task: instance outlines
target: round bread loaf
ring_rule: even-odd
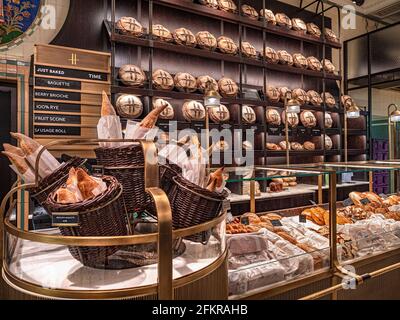
[[[223,53],[230,54],[236,54],[238,50],[238,48],[234,41],[230,38],[225,36],[220,36],[217,40],[218,49]]]
[[[291,112],[289,112],[288,115],[288,126],[291,127],[296,127],[299,123],[299,119],[298,114]],[[286,111],[283,111],[281,116],[283,124],[286,124]]]
[[[279,90],[277,88],[270,86],[269,86],[265,89],[267,90],[264,90],[267,97],[270,102],[279,102],[281,97],[280,94]]]
[[[144,30],[142,26],[135,18],[131,17],[122,17],[117,21],[116,25],[117,31],[118,29],[121,33],[126,34],[132,35],[136,37],[140,37],[144,34]]]
[[[327,135],[325,135],[325,149],[327,150],[331,150],[333,147],[333,142],[331,138]]]
[[[304,127],[311,128],[315,127],[317,125],[317,121],[315,116],[312,111],[305,110],[301,112],[300,117],[301,123],[302,123]]]
[[[142,114],[143,110],[143,106],[142,102],[139,97],[129,94],[121,94],[117,99],[116,104],[117,110],[119,115],[126,118],[134,119],[138,117]]]
[[[278,89],[282,103],[283,102],[285,101],[285,97],[287,97],[289,99],[293,98],[292,97],[292,93],[290,89],[286,87],[279,87]]]
[[[339,40],[335,33],[329,28],[325,28],[325,38],[330,41],[335,42],[339,42]]]
[[[273,64],[277,64],[279,62],[279,58],[277,53],[274,49],[269,47],[265,47],[264,54],[265,60],[269,63]]]
[[[252,45],[248,42],[242,42],[241,44],[241,48],[242,54],[246,57],[256,59],[258,56],[257,52],[254,46]]]
[[[281,123],[281,118],[280,114],[277,109],[273,108],[267,108],[266,113],[266,120],[268,124],[275,125],[280,125]]]
[[[285,27],[290,29],[292,28],[292,24],[291,20],[286,14],[282,13],[276,13],[275,16],[277,24],[277,25]]]
[[[220,123],[229,121],[230,117],[230,113],[227,107],[226,106],[221,104],[220,106],[216,107],[212,107],[208,108],[209,116],[211,120],[215,123]]]
[[[316,24],[312,23],[306,23],[307,31],[310,35],[320,38],[321,36],[321,30]]]
[[[238,87],[236,83],[231,79],[226,77],[222,77],[218,82],[219,91],[223,97],[236,97],[238,93]]]
[[[161,69],[158,69],[153,72],[152,79],[154,88],[158,89],[159,90],[172,90],[174,87],[174,80],[173,78],[168,72]]]
[[[173,42],[173,37],[171,32],[161,24],[156,24],[152,26],[153,38],[161,41],[168,42]]]
[[[293,65],[293,59],[292,55],[287,52],[288,51],[283,50],[279,50],[277,53],[278,55],[279,63],[286,65]]]
[[[192,92],[196,91],[197,87],[197,82],[195,77],[188,73],[182,72],[180,72],[175,75],[174,80],[175,86],[179,91],[186,92]]]
[[[274,14],[271,10],[267,9],[261,9],[260,12],[260,17],[263,17],[266,21],[269,24],[276,25],[276,18]]]
[[[253,150],[254,148],[253,149],[253,144],[249,141],[245,140],[247,141],[243,141],[242,145],[242,149],[247,150]]]
[[[336,101],[332,94],[328,92],[323,92],[321,95],[321,96],[323,100],[321,101],[325,101],[325,103],[328,107],[333,108],[336,106]]]
[[[281,147],[274,143],[266,143],[266,148],[267,150],[276,151],[282,150]]]
[[[303,145],[304,149],[310,151],[316,150],[315,149],[315,144],[309,141],[305,141]]]
[[[305,23],[302,19],[298,18],[292,18],[292,28],[297,31],[300,31],[305,33],[307,32],[307,28]]]
[[[307,94],[312,105],[317,106],[321,106],[322,102],[323,102],[321,97],[318,92],[317,92],[313,90],[309,90],[307,93]]]
[[[306,57],[299,53],[294,53],[292,57],[293,57],[293,65],[296,67],[306,69],[308,68],[308,62]]]
[[[303,145],[297,142],[292,142],[290,145],[292,150],[299,151],[304,150],[303,146],[301,146]],[[290,179],[289,177],[288,179]],[[291,182],[290,180],[289,182]]]
[[[213,90],[217,91],[219,90],[217,81],[215,79],[208,75],[202,75],[197,78],[197,86],[200,92],[204,93],[205,92],[208,90]]]
[[[253,20],[258,20],[258,18],[259,16],[257,11],[252,7],[246,4],[245,4],[241,6],[241,10],[243,15]]]
[[[174,110],[172,106],[168,101],[161,98],[155,98],[153,102],[153,108],[159,108],[165,106],[167,107],[160,113],[159,118],[159,119],[170,120],[174,118]]]
[[[141,69],[135,65],[128,64],[120,67],[119,72],[119,78],[123,84],[134,87],[142,87],[147,79],[145,74],[142,69]]]
[[[199,0],[200,4],[201,4],[214,9],[218,9],[218,1],[216,0]]]
[[[237,13],[237,7],[235,3],[231,0],[218,0],[218,8],[221,10],[226,12]]]
[[[199,102],[194,100],[190,100],[185,102],[182,107],[182,112],[185,119],[190,122],[191,121],[201,121],[205,119],[205,108],[202,103]]]
[[[353,98],[352,98],[348,95],[342,95],[341,100],[342,105],[347,109],[347,108],[351,107],[354,102]]]
[[[286,150],[287,149],[286,145],[287,147],[286,141],[282,141],[278,143],[280,144],[279,145],[282,150]],[[290,143],[289,142],[288,147],[290,151],[291,149]]]
[[[210,50],[212,51],[216,49],[217,45],[217,40],[210,32],[206,31],[201,31],[196,34],[196,38],[197,44],[200,48]]]
[[[247,124],[251,124],[255,123],[256,119],[256,114],[253,108],[249,106],[245,105],[243,105],[242,108],[242,121]]]
[[[332,62],[328,59],[323,59],[322,61],[321,59],[321,64],[326,72],[330,73],[334,73],[335,71],[335,67]]]
[[[312,57],[308,57],[307,60],[309,69],[316,71],[321,71],[322,67],[321,63],[316,57],[310,56]]]
[[[300,88],[295,88],[297,89],[292,90],[292,98],[296,100],[301,104],[299,105],[305,105],[307,102],[308,104],[309,99],[307,94],[304,90]]]
[[[189,30],[185,28],[178,28],[173,32],[173,36],[174,40],[177,44],[182,45],[193,47],[197,46],[195,45],[197,44],[195,35]]]
[[[326,113],[324,114],[325,118],[324,122],[325,128],[332,128],[333,124],[333,120],[331,115],[330,113]]]

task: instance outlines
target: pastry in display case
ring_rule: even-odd
[[[246,4],[245,4],[241,6],[241,11],[243,15],[253,20],[258,20],[259,15],[258,14],[257,10],[251,6]]]
[[[227,77],[223,77],[218,81],[218,85],[220,93],[223,97],[236,97],[238,93],[239,89],[239,88],[235,81]]]
[[[189,30],[185,28],[182,27],[177,29],[173,32],[173,36],[175,43],[179,45],[183,45],[191,47],[195,47],[197,44],[196,38],[194,34]]]
[[[143,87],[143,86],[147,79],[146,75],[142,69],[135,65],[129,64],[120,67],[119,70],[118,74],[119,76],[119,80],[124,84],[128,86],[137,87]]]
[[[155,89],[162,90],[169,90],[167,91],[173,90],[174,86],[174,80],[172,76],[166,71],[161,69],[158,69],[153,72],[152,79],[153,86]]]
[[[246,57],[255,59],[258,57],[258,53],[254,46],[248,42],[243,42],[242,40],[241,44],[241,48],[242,54]]]
[[[267,62],[272,64],[276,64],[279,63],[279,57],[277,53],[274,49],[269,47],[265,47],[264,53],[264,57]]]
[[[123,34],[131,35],[137,37],[141,37],[144,33],[144,29],[142,26],[135,18],[131,17],[121,17],[116,23],[116,29]]]
[[[203,93],[207,91],[208,90],[213,90],[217,91],[219,90],[217,81],[215,79],[208,75],[202,75],[197,77],[197,87],[199,91]]]
[[[166,42],[173,42],[174,40],[172,33],[171,33],[167,28],[160,24],[155,24],[153,25],[152,26],[152,35],[154,39]]]
[[[275,16],[277,24],[277,25],[290,29],[292,28],[292,22],[291,20],[286,14],[282,13],[276,13]]]
[[[230,38],[225,36],[219,36],[217,40],[218,49],[223,53],[235,55],[238,51],[238,47],[234,41]]]
[[[196,34],[196,38],[197,44],[200,48],[210,50],[212,51],[216,49],[217,47],[217,40],[214,35],[207,31],[201,31]]]
[[[139,118],[143,111],[143,104],[141,100],[138,96],[129,94],[123,94],[117,97],[116,106],[119,115],[123,117],[130,118]]]
[[[274,14],[271,10],[267,9],[261,9],[260,12],[260,17],[263,17],[266,21],[268,24],[275,25],[277,24],[276,18]]]
[[[174,80],[175,88],[183,92],[195,92],[197,89],[197,81],[195,77],[188,73],[184,72],[179,72],[174,76]]]

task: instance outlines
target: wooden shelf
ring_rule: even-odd
[[[145,38],[137,38],[132,36],[119,34],[117,33],[113,34],[111,28],[111,22],[105,20],[104,22],[106,26],[108,35],[110,40],[119,43],[150,48],[154,48],[161,49],[166,51],[195,56],[211,59],[219,61],[224,61],[248,65],[257,66],[264,69],[287,73],[295,74],[318,78],[333,80],[341,80],[341,76],[334,74],[298,68],[297,67],[279,64],[270,64],[258,59],[252,59],[241,57],[238,55],[234,55],[224,54],[216,51],[212,51],[174,44],[156,40],[152,40]]]
[[[367,150],[365,149],[348,149],[348,155],[351,156],[356,155],[360,155],[367,154]],[[342,154],[344,155],[344,150],[342,150]]]
[[[189,12],[219,20],[227,21],[231,23],[239,24],[239,23],[245,26],[260,30],[264,30],[268,34],[278,35],[283,37],[320,45],[325,45],[332,48],[341,49],[342,47],[340,43],[332,42],[322,38],[317,38],[313,36],[289,29],[283,27],[268,25],[261,21],[252,20],[243,16],[214,9],[190,1],[174,0],[153,0],[153,3],[156,4],[179,9],[183,11]]]
[[[339,155],[341,154],[341,150],[336,150],[336,149],[334,150],[325,150],[325,155],[328,156],[335,155]]]
[[[300,151],[290,151],[290,156],[323,156],[324,154],[324,150],[320,149],[322,150],[316,150],[310,151],[306,150]],[[286,155],[286,151],[274,151],[268,150],[266,151],[267,157],[285,157]]]
[[[347,132],[348,136],[354,136],[367,135],[367,130],[357,129],[348,129]],[[343,131],[344,133],[344,128]]]

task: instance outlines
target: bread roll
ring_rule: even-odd
[[[296,67],[306,69],[308,68],[308,62],[306,57],[299,53],[296,53],[292,55],[293,59],[293,65]]]
[[[204,93],[205,92],[208,90],[213,90],[217,91],[219,90],[217,81],[215,79],[208,75],[202,75],[197,78],[197,86],[200,92]]]
[[[184,92],[188,92],[188,93],[196,91],[197,87],[197,81],[195,77],[188,73],[182,72],[180,72],[175,75],[174,80],[175,87],[180,91]]]
[[[293,28],[292,27],[292,23],[291,20],[286,14],[282,13],[276,13],[275,16],[277,24],[277,25],[285,27],[289,29]]]
[[[219,91],[223,97],[236,97],[239,89],[237,84],[231,79],[226,77],[222,77],[218,82]]]
[[[267,9],[261,9],[260,12],[260,16],[264,18],[268,24],[275,25],[276,25],[276,18],[274,14],[271,10]]]
[[[196,38],[197,44],[200,48],[210,50],[212,51],[216,49],[217,45],[217,40],[210,32],[206,31],[201,31],[196,34]]]
[[[154,39],[166,42],[173,42],[173,37],[171,32],[161,24],[156,24],[152,26],[152,34]]]
[[[315,116],[312,111],[307,110],[303,110],[300,115],[300,119],[304,127],[311,128],[315,127],[317,125],[317,121]]]
[[[277,109],[273,108],[267,108],[266,113],[266,119],[267,123],[273,125],[277,125],[277,126],[281,124],[281,117]]]
[[[299,123],[299,118],[297,114],[292,112],[289,112],[288,117],[288,123],[289,127],[296,127]],[[286,111],[283,111],[281,116],[283,124],[287,123],[286,122]]]
[[[307,31],[310,35],[320,38],[321,36],[321,31],[319,27],[316,24],[312,23],[306,23]]]
[[[218,49],[223,53],[235,55],[237,53],[238,49],[237,45],[235,43],[231,38],[224,36],[220,36],[217,40]]]
[[[173,36],[175,43],[177,43],[179,45],[183,45],[193,47],[195,47],[197,43],[195,35],[189,30],[185,28],[178,28],[173,32]]]
[[[252,45],[248,42],[242,42],[241,44],[241,48],[242,54],[246,57],[256,59],[258,56],[257,52],[254,46]]]
[[[131,17],[122,17],[117,21],[116,26],[117,30],[124,34],[128,34],[137,37],[141,36],[144,34],[144,30],[142,26],[135,18]]]
[[[119,72],[119,78],[123,84],[134,87],[142,87],[144,84],[147,78],[145,73],[144,73],[142,69],[134,65],[127,64],[120,67]]]
[[[264,57],[267,63],[276,64],[279,62],[279,58],[277,53],[274,49],[269,47],[265,47],[264,53]]]
[[[166,90],[171,91],[174,87],[174,80],[172,76],[168,72],[161,69],[158,69],[153,72],[152,76],[152,80],[153,86],[155,89],[162,90]]]
[[[166,100],[159,98],[153,100],[153,108],[156,109],[163,109],[159,114],[159,118],[162,119],[166,120],[170,120],[174,118],[174,110],[171,104]]]
[[[306,24],[305,23],[302,19],[298,18],[292,18],[292,28],[297,31],[300,31],[305,33],[307,30]]]
[[[281,98],[281,96],[279,91],[277,88],[270,86],[268,86],[264,91],[266,96],[270,102],[279,102]]]
[[[243,15],[253,20],[258,20],[258,18],[259,16],[257,11],[252,7],[246,4],[245,4],[241,6],[241,10]]]

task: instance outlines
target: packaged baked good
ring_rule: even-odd
[[[258,14],[258,13],[252,6],[245,4],[241,6],[241,10],[243,15],[253,20],[258,20],[259,15]]]
[[[117,98],[116,105],[119,114],[122,116],[129,118],[136,118],[140,116],[142,114],[143,110],[143,104],[139,97],[134,95],[128,94],[122,94]]]
[[[159,114],[159,118],[162,119],[166,120],[170,120],[174,118],[174,110],[172,106],[167,100],[160,98],[155,98],[153,102],[153,108],[156,109],[163,108],[163,111]]]
[[[322,102],[322,99],[318,92],[317,92],[313,90],[309,90],[307,93],[307,94],[312,105],[317,106],[321,106]]]
[[[217,91],[219,90],[217,81],[215,79],[208,75],[202,75],[198,77],[197,78],[197,87],[199,91],[203,93],[207,91],[208,90],[213,90]]]
[[[233,0],[217,0],[218,2],[218,8],[221,10],[226,12],[237,13],[237,7]]]
[[[239,255],[235,255],[233,254],[229,256],[228,261],[228,268],[231,270],[239,269],[240,268],[249,266],[251,264],[264,263],[270,259],[266,251],[257,251],[259,252],[250,253]],[[239,235],[235,237],[240,237],[243,235]]]
[[[325,92],[321,93],[322,102],[323,100],[327,106],[331,108],[334,108],[336,105],[336,101],[332,94],[328,92]]]
[[[191,101],[185,101],[185,102],[182,107],[182,113],[184,117],[187,121],[201,121],[205,119],[205,109],[202,103],[199,102],[194,100],[189,100]]]
[[[201,31],[196,34],[196,38],[197,44],[200,48],[210,50],[212,51],[216,49],[217,45],[217,40],[210,32],[206,31]]]
[[[293,65],[296,67],[306,69],[308,68],[308,62],[306,57],[299,53],[296,53],[292,55],[293,59]]]
[[[291,29],[292,27],[292,22],[291,20],[286,14],[282,13],[276,13],[275,16],[277,24],[277,25]]]
[[[218,0],[199,0],[199,3],[211,8],[216,9],[218,9]]]
[[[328,59],[323,59],[322,61],[321,59],[321,64],[326,72],[330,73],[334,73],[335,71],[335,67],[332,62]]]
[[[279,62],[279,58],[277,53],[274,49],[269,47],[265,47],[264,54],[265,59],[267,63],[276,64]]]
[[[311,56],[307,58],[308,65],[309,69],[316,71],[321,71],[322,69],[322,65],[320,61],[315,57],[313,56]]]
[[[261,9],[260,12],[260,17],[263,17],[265,19],[267,23],[272,25],[276,25],[276,19],[274,14],[271,10],[267,9]]]
[[[316,24],[312,23],[306,23],[307,31],[310,35],[320,38],[321,36],[321,30]]]
[[[215,123],[220,123],[229,121],[230,117],[230,114],[228,108],[224,105],[220,104],[220,106],[216,107],[212,107],[208,108],[209,115],[211,120]]]
[[[277,126],[281,124],[281,118],[280,114],[277,109],[273,108],[267,108],[266,111],[266,119],[267,123],[273,125],[277,125]]]
[[[241,109],[242,111],[242,121],[247,124],[251,124],[255,123],[256,119],[256,114],[253,108],[249,106],[245,105],[243,105]]]
[[[306,33],[307,32],[307,28],[305,23],[302,19],[298,18],[292,18],[292,27],[294,30]]]
[[[153,72],[152,79],[153,86],[155,89],[162,90],[166,90],[171,91],[174,87],[174,80],[172,76],[166,71],[161,69],[158,69]]]
[[[175,75],[174,80],[175,87],[180,91],[185,92],[192,92],[196,91],[197,87],[197,82],[195,77],[188,73],[184,72],[180,72]]]
[[[238,48],[234,41],[230,38],[225,36],[220,36],[219,38],[218,36],[217,43],[218,49],[223,53],[235,55],[238,51]]]
[[[266,222],[264,221],[281,220],[282,218],[282,216],[276,213],[270,213],[260,216],[261,221]]]
[[[292,90],[292,99],[298,100],[297,101],[301,104],[299,105],[304,105],[309,102],[309,98],[307,94],[304,90],[300,88],[295,88],[297,89]]]
[[[254,253],[266,250],[268,248],[267,241],[262,235],[248,235],[244,234],[233,237],[227,238],[227,247],[229,250],[230,254],[236,255],[240,255]]]
[[[246,57],[256,59],[258,56],[258,54],[254,46],[252,45],[248,42],[242,42],[241,44],[241,48],[242,54]]]
[[[317,121],[315,116],[314,113],[308,110],[303,110],[300,115],[300,119],[304,127],[311,128],[315,127],[317,125]]]
[[[142,26],[135,18],[131,17],[122,17],[117,21],[116,25],[116,29],[120,31],[120,32],[124,34],[128,34],[133,36],[138,37],[142,36],[144,34],[144,30]]]
[[[152,27],[152,34],[153,38],[161,41],[168,42],[173,42],[173,38],[172,34],[167,28],[160,24],[154,24]]]
[[[222,77],[218,82],[219,91],[223,97],[236,97],[239,89],[237,84],[231,79],[226,77]]]
[[[195,45],[197,44],[195,35],[189,30],[185,28],[177,28],[173,33],[173,37],[176,44],[183,45],[193,47],[197,46]]]
[[[299,119],[298,114],[291,112],[289,112],[288,115],[288,126],[291,127],[296,127],[299,123]],[[283,111],[281,116],[283,124],[287,123],[286,122],[286,111]]]
[[[288,51],[283,50],[279,50],[277,53],[278,55],[279,63],[286,65],[293,65],[293,59],[292,55],[287,52]]]
[[[327,40],[334,42],[339,42],[339,40],[335,33],[329,28],[325,28],[325,36]]]
[[[270,102],[279,102],[281,97],[279,90],[276,87],[268,86],[267,87],[264,91],[265,94],[267,98]]]
[[[315,149],[315,144],[309,141],[305,141],[303,144],[304,149],[310,151],[316,150]]]
[[[332,128],[333,124],[333,120],[331,114],[329,113],[325,113],[324,118],[325,118],[324,120],[325,128]]]
[[[281,101],[284,102],[285,102],[285,96],[287,99],[291,99],[292,97],[292,93],[290,89],[286,87],[279,87],[278,89],[280,96]]]
[[[325,149],[327,150],[331,150],[333,147],[333,143],[331,138],[327,135],[325,135],[324,142],[325,140],[324,144],[325,142]]]
[[[147,79],[145,74],[142,69],[138,67],[135,65],[128,64],[120,67],[119,72],[119,78],[123,84],[134,87],[142,87]]]

